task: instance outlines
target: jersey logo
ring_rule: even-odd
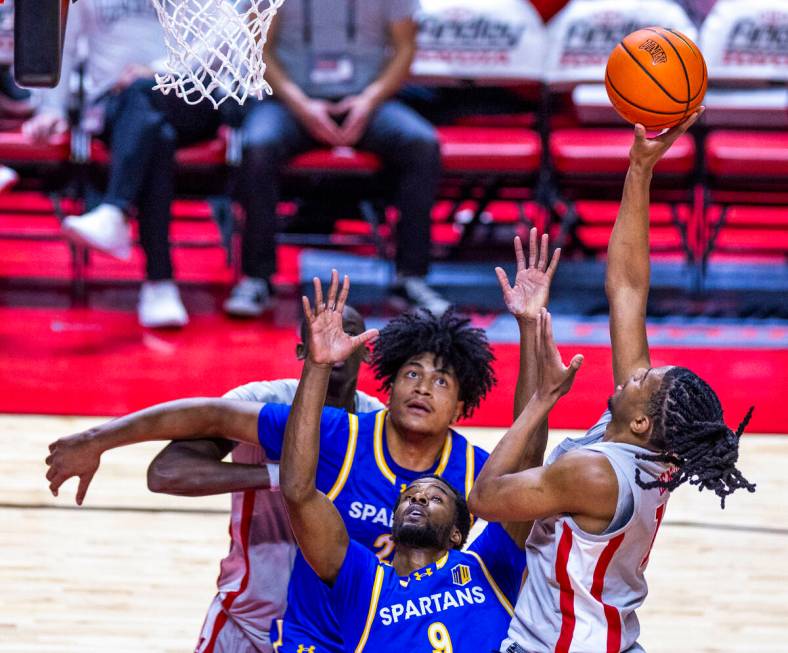
[[[427,577],[432,575],[432,568],[428,568],[423,572],[421,573],[417,571],[413,573],[413,577],[419,582],[422,578]]]
[[[308,647],[302,644],[299,644],[296,653],[315,653],[315,645],[312,645]]]
[[[467,584],[471,581],[471,575],[469,566],[462,564],[456,564],[451,570],[453,583],[459,586],[463,586]]]

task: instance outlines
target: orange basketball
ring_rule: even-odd
[[[605,82],[607,93],[616,111],[626,120],[632,123],[640,123],[650,130],[658,130],[675,125],[690,115],[700,106],[707,87],[707,71],[705,61],[698,47],[687,37],[675,30],[657,27],[651,27],[636,31],[626,36],[614,49],[609,57],[606,69]]]

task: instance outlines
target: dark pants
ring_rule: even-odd
[[[152,89],[154,81],[146,79],[136,81],[123,91],[105,99],[105,129],[101,137],[110,147],[111,161],[107,191],[103,201],[129,213],[136,206],[141,244],[146,255],[146,277],[151,280],[160,280],[173,278],[169,242],[170,206],[174,196],[174,161],[176,148],[214,136],[220,123],[220,115],[207,100],[193,106],[188,105],[173,94],[165,95]]]
[[[397,101],[386,101],[374,112],[366,131],[357,145],[359,149],[372,152],[381,157],[387,173],[393,177],[396,189],[395,202],[400,214],[397,230],[397,269],[400,274],[424,276],[427,272],[430,254],[430,217],[440,176],[440,151],[434,127],[416,113]],[[244,149],[241,193],[246,215],[242,257],[243,274],[267,279],[275,272],[275,210],[279,198],[280,170],[287,161],[299,153],[322,146],[311,137],[283,104],[273,99],[267,99],[252,106],[243,124]]]

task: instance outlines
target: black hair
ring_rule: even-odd
[[[461,541],[454,548],[459,550],[465,545],[471,526],[471,516],[465,496],[459,492],[454,486],[441,476],[436,474],[425,474],[416,478],[408,484],[408,487],[414,483],[425,480],[439,480],[450,489],[454,498],[455,506],[455,520],[454,524],[461,534]],[[402,493],[396,499],[394,507],[395,513],[401,502]]]
[[[670,477],[647,482],[641,480],[640,469],[636,473],[636,481],[643,489],[664,488],[671,491],[685,482],[703,489],[712,490],[721,498],[721,508],[725,508],[725,499],[737,489],[745,488],[750,492],[755,492],[755,485],[748,481],[737,467],[739,439],[750,420],[754,407],[751,407],[734,433],[723,420],[723,411],[718,397],[708,384],[687,368],[673,367],[665,373],[660,387],[651,398],[647,412],[653,423],[651,443],[662,449],[662,453],[637,455],[642,459],[667,463],[677,468]]]
[[[404,314],[394,319],[381,331],[374,345],[371,362],[376,378],[382,382],[381,389],[389,392],[399,370],[410,358],[425,353],[433,353],[444,366],[451,367],[458,381],[459,389],[459,399],[464,402],[463,417],[469,417],[496,382],[492,364],[494,357],[485,333],[482,329],[469,326],[470,320],[450,310],[437,318],[427,311]]]

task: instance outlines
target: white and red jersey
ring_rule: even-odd
[[[667,465],[637,458],[637,454],[649,454],[648,450],[633,445],[601,441],[611,416],[607,413],[583,438],[564,441],[551,455],[546,464],[551,464],[567,451],[581,447],[605,455],[616,473],[619,489],[616,511],[609,528],[602,534],[591,534],[582,530],[568,514],[536,520],[526,545],[528,570],[527,580],[520,594],[506,640],[501,645],[501,651],[536,653],[613,653],[642,650],[637,643],[640,628],[635,611],[645,600],[648,591],[644,573],[650,551],[665,510],[670,493],[661,489],[645,490],[635,483],[637,469],[645,482],[668,474]]]
[[[266,652],[272,651],[268,634],[272,621],[283,616],[286,605],[287,588],[296,551],[296,543],[290,527],[284,502],[279,492],[249,490],[232,493],[232,509],[230,525],[230,551],[221,562],[220,574],[217,583],[219,591],[210,609],[196,651],[219,651],[220,634],[229,619],[233,624],[236,639],[243,639],[244,650]],[[274,381],[255,382],[238,387],[225,394],[225,398],[266,403],[292,404],[298,384],[297,379],[282,379]],[[239,443],[232,451],[232,462],[248,464],[264,464],[268,462],[262,447]],[[357,390],[355,401],[355,412],[375,411],[385,407],[378,399]],[[231,648],[239,651],[239,644]]]

